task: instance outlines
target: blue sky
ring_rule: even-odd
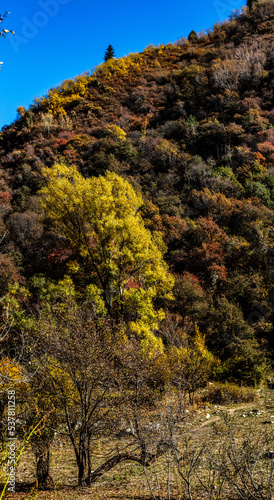
[[[21,106],[29,107],[34,97],[44,95],[52,87],[56,86],[66,79],[71,78],[95,67],[102,62],[106,48],[110,43],[114,47],[116,57],[121,57],[132,52],[141,52],[147,45],[173,42],[182,36],[187,36],[192,29],[198,32],[213,26],[216,22],[226,19],[232,11],[239,8],[247,2],[240,0],[137,0],[103,0],[26,0],[0,0],[0,13],[11,12],[0,27],[15,30],[15,36],[9,35],[0,40],[0,59],[3,63],[0,75],[0,93],[1,97],[0,116],[0,127],[11,123],[16,118],[16,107]]]

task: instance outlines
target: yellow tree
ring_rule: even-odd
[[[193,404],[196,390],[206,385],[212,371],[213,366],[219,365],[219,362],[207,348],[205,344],[205,336],[201,334],[198,327],[195,325],[195,333],[192,339],[188,339],[183,336],[178,338],[174,344],[169,347],[168,352],[170,367],[170,372],[173,383],[182,390],[188,391],[189,396],[189,402]]]
[[[76,167],[59,163],[50,168],[42,169],[47,184],[40,190],[41,202],[45,212],[44,220],[66,239],[67,244],[79,254],[89,275],[89,283],[87,290],[89,297],[102,307],[113,317],[118,320],[122,319],[129,323],[132,331],[141,336],[144,349],[150,349],[152,345],[162,348],[161,340],[154,336],[153,331],[157,329],[159,321],[164,317],[163,311],[154,309],[155,299],[171,298],[174,281],[163,258],[165,248],[161,235],[156,232],[152,233],[146,228],[140,213],[140,208],[144,202],[142,198],[127,181],[114,173],[108,172],[103,176],[85,179],[78,171]]]

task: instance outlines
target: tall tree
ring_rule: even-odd
[[[110,59],[113,59],[115,56],[114,49],[112,45],[110,44],[107,48],[105,52],[104,60],[105,62]]]
[[[57,164],[51,168],[45,168],[43,172],[48,184],[40,190],[42,206],[45,210],[45,221],[66,240],[66,244],[79,256],[78,263],[84,268],[87,287],[85,292],[98,306],[119,322],[122,317],[130,326],[132,331],[141,336],[145,349],[152,345],[162,348],[162,343],[153,333],[164,314],[162,310],[156,310],[154,304],[156,299],[170,299],[174,281],[163,258],[165,247],[161,235],[156,232],[152,233],[146,228],[139,211],[143,201],[130,184],[115,173],[107,172],[105,177],[85,179],[78,171],[76,167]]]

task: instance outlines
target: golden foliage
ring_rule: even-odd
[[[126,132],[125,132],[118,126],[114,124],[111,124],[106,127],[107,132],[110,136],[114,138],[122,141],[126,140]]]
[[[153,342],[161,348],[161,341],[154,336],[153,332],[164,315],[162,311],[155,311],[153,303],[156,298],[170,299],[174,281],[163,259],[165,248],[161,235],[156,232],[152,233],[146,228],[139,212],[143,199],[128,182],[114,173],[107,172],[105,177],[84,179],[74,166],[69,167],[64,164],[56,164],[53,168],[42,169],[48,184],[40,192],[42,205],[45,210],[45,218],[67,241],[71,247],[77,251],[93,270],[90,280],[93,286],[87,290],[101,311],[105,308],[112,314],[121,315],[126,310],[132,330],[139,335],[144,336],[146,345]],[[103,293],[98,295],[98,287]]]

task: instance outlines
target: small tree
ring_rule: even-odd
[[[177,438],[178,428],[187,416],[184,411],[186,404],[185,392],[182,388],[174,387],[168,383],[169,374],[165,354],[155,352],[149,357],[144,355],[137,341],[131,338],[119,348],[119,370],[116,369],[116,380],[117,385],[116,398],[120,400],[116,402],[115,419],[112,424],[119,441],[113,455],[104,462],[84,480],[89,485],[96,481],[103,475],[121,463],[129,461],[140,465],[143,469],[149,486],[152,491],[146,471],[150,467],[161,457],[175,449],[174,442]]]
[[[194,43],[198,41],[198,37],[196,32],[193,30],[192,30],[189,35],[188,37],[188,41]]]
[[[207,381],[210,376],[214,363],[217,363],[212,354],[206,347],[205,342],[205,336],[201,334],[197,326],[195,326],[195,332],[192,338],[186,336],[179,327],[176,333],[176,327],[174,327],[175,332],[170,332],[170,338],[166,338],[169,344],[167,351],[169,359],[171,378],[173,384],[188,393],[189,397],[189,403],[193,404],[196,391],[200,388],[205,386]]]
[[[113,46],[110,44],[107,48],[105,52],[104,60],[105,62],[109,60],[109,59],[113,59],[115,57],[114,50]]]
[[[44,402],[47,396],[49,402],[58,408],[63,417],[59,427],[61,433],[69,437],[74,451],[78,469],[78,485],[81,485],[85,473],[91,474],[91,446],[102,433],[107,434],[110,425],[109,416],[112,398],[109,391],[114,387],[113,360],[115,353],[114,344],[110,322],[96,316],[91,310],[78,308],[73,300],[52,308],[51,312],[43,312],[36,323],[35,332],[31,334],[28,342],[33,366],[41,378],[45,380],[43,388]],[[49,461],[49,446],[51,442],[51,434],[46,429],[40,440],[36,440],[33,446],[39,467],[38,479],[42,485],[48,479]]]
[[[246,4],[249,10],[252,10],[252,8],[256,7],[258,4],[259,3],[258,0],[247,0],[247,4]]]

